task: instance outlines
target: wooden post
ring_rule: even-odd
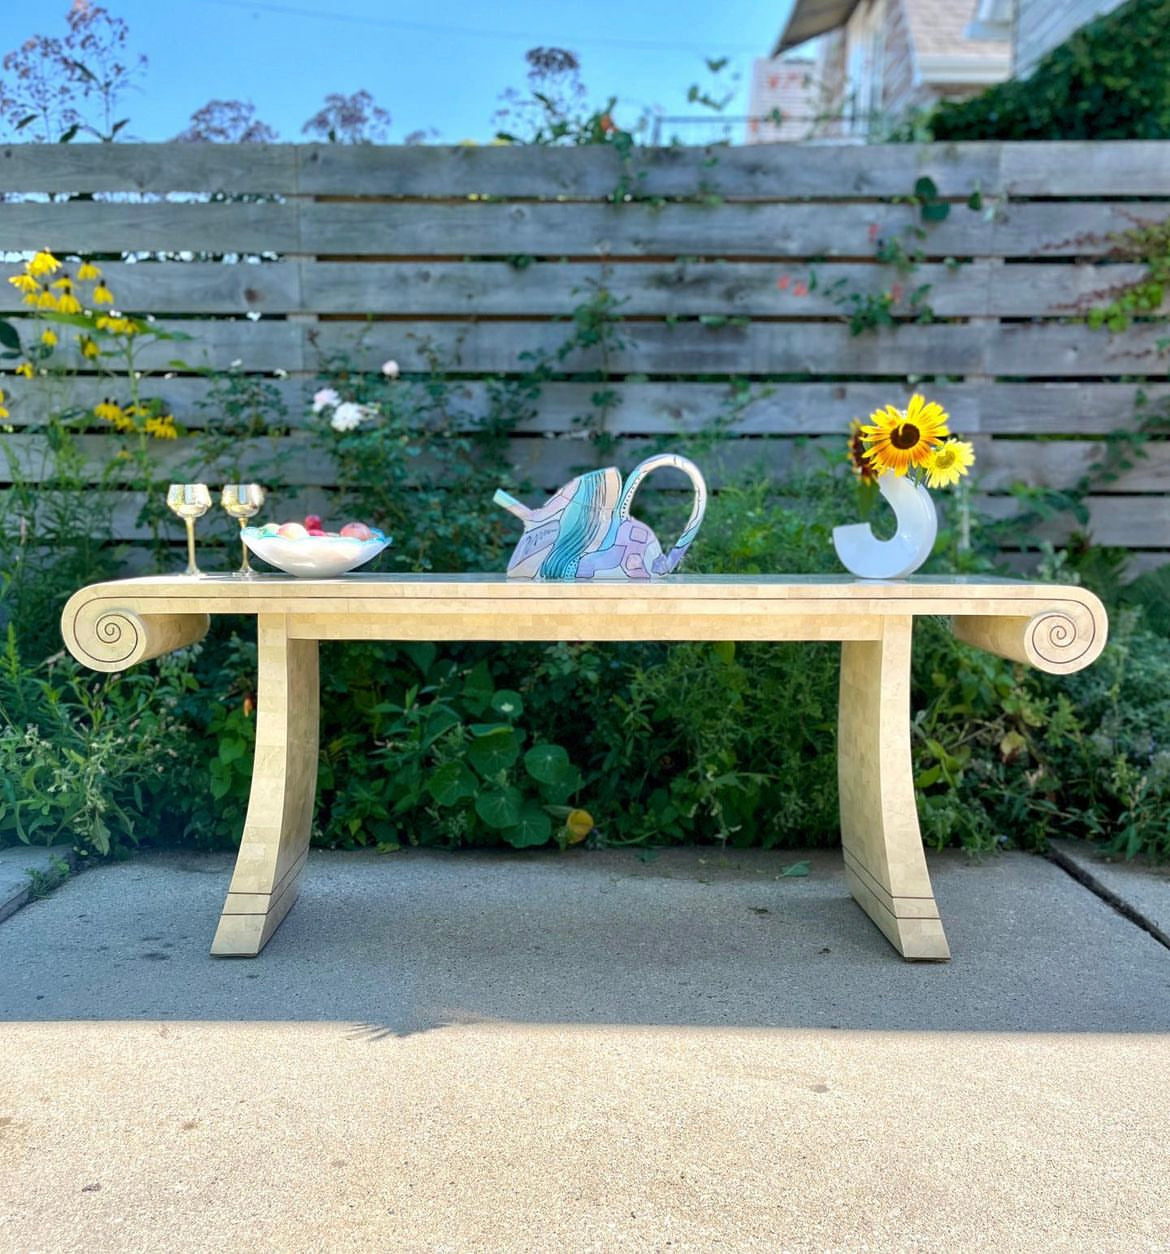
[[[252,957],[259,953],[295,901],[309,843],[316,787],[319,721],[317,640],[290,639],[285,614],[258,614],[259,680],[256,747],[250,795],[242,840],[226,902],[211,949],[213,957]]]
[[[848,883],[855,899],[905,959],[947,961],[950,954],[931,887],[918,824],[910,747],[910,675],[912,616],[883,618],[881,640],[847,641],[842,643],[838,736],[838,767],[841,833]]]

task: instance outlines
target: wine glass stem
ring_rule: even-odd
[[[250,575],[254,572],[250,565],[248,548],[241,538],[242,551],[243,553],[242,564],[237,573],[243,575]],[[241,535],[249,520],[243,518],[238,519]]]
[[[185,519],[187,531],[188,553],[188,563],[186,574],[191,575],[198,575],[201,573],[196,565],[195,556],[194,518],[189,518]]]

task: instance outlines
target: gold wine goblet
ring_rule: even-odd
[[[221,505],[228,515],[238,520],[241,534],[247,523],[263,506],[266,494],[262,486],[254,483],[245,484],[224,484],[221,494]],[[252,577],[255,573],[250,564],[248,546],[241,541],[243,554],[241,567],[234,573],[241,577]]]
[[[195,558],[194,521],[207,512],[211,505],[211,499],[207,484],[171,484],[168,489],[167,498],[167,506],[186,523],[188,550],[188,565],[185,573],[190,576],[197,576],[202,573],[196,565]]]

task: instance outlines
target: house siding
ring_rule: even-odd
[[[1043,56],[1069,38],[1075,31],[1095,18],[1117,9],[1124,0],[1064,0],[1059,4],[1053,4],[1051,0],[1017,0],[1014,48],[1013,77],[1020,78],[1028,76]]]
[[[902,0],[891,0],[887,8],[887,20],[882,108],[886,117],[892,120],[897,118],[916,103],[915,68],[910,32]]]
[[[749,117],[745,143],[791,142],[807,139],[810,135],[819,104],[815,76],[816,66],[812,57],[802,58],[788,56],[779,58],[758,58],[754,61],[749,101]],[[767,120],[767,115],[778,108],[782,118],[780,125]]]

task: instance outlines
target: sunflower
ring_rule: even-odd
[[[946,487],[956,483],[969,469],[975,458],[973,446],[968,442],[948,438],[938,449],[933,451],[924,463],[926,475],[926,486],[930,488]]]
[[[855,419],[851,421],[848,449],[848,456],[853,471],[863,485],[877,484],[878,471],[868,458],[863,439],[861,422]]]
[[[890,405],[871,414],[871,425],[862,427],[863,440],[868,447],[865,455],[877,468],[879,473],[889,470],[902,477],[913,467],[921,466],[944,437],[950,434],[947,425],[948,415],[936,402],[928,402],[919,394],[914,394],[904,412]]]

